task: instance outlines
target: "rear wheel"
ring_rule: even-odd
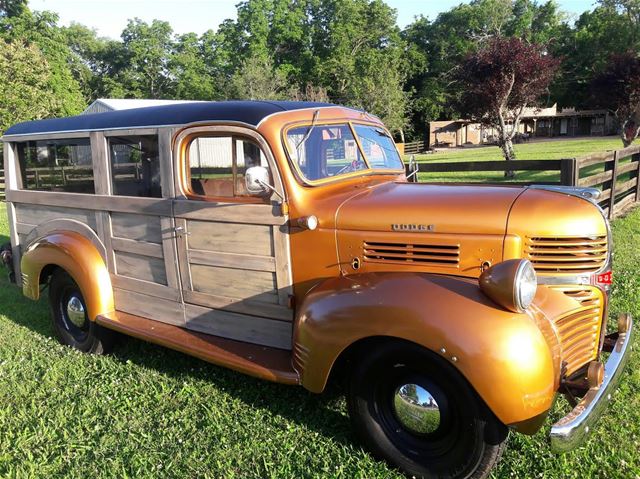
[[[98,325],[89,319],[85,302],[79,287],[70,275],[62,269],[56,269],[51,278],[49,288],[49,299],[54,330],[59,341],[63,344],[70,346],[83,352],[98,354],[105,354],[110,351],[114,343],[115,333]]]
[[[348,388],[348,406],[352,422],[363,443],[376,455],[411,476],[429,478],[485,478],[499,460],[508,436],[508,430],[488,409],[458,371],[440,357],[414,344],[402,342],[393,342],[384,345],[367,354],[353,369]]]

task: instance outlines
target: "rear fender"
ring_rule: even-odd
[[[416,343],[442,356],[458,369],[503,424],[513,424],[530,419],[547,411],[552,403],[558,383],[558,353],[547,321],[535,306],[529,314],[512,313],[496,305],[481,292],[476,281],[446,276],[416,273],[369,273],[329,279],[312,290],[303,301],[297,315],[294,349],[296,366],[300,371],[303,386],[314,392],[321,392],[324,388],[334,362],[351,344],[368,337],[398,338]],[[544,303],[557,299],[567,306],[565,295],[544,288]]]
[[[92,321],[99,315],[114,312],[114,305],[113,292],[109,274],[103,258],[97,247],[88,239],[76,232],[70,231],[54,231],[30,242],[21,259],[21,267],[23,286],[23,293],[28,297],[35,300],[39,299],[42,272],[45,267],[53,265],[64,269],[74,280],[78,284],[86,304],[89,317]]]

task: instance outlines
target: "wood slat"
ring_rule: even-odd
[[[184,301],[187,303],[244,314],[248,314],[254,316],[263,317],[285,321],[293,321],[293,310],[285,306],[269,303],[247,300],[240,300],[212,294],[208,294],[192,291],[183,291]]]
[[[15,203],[17,221],[23,223],[37,225],[56,219],[72,219],[84,223],[95,230],[96,228],[96,219],[93,211],[76,208],[64,207],[46,206],[39,204],[29,204]]]
[[[273,256],[274,252],[271,234],[271,227],[266,225],[249,225],[245,224],[196,221],[187,221],[188,241],[188,249],[217,252],[265,256]]]
[[[186,327],[191,330],[222,337],[287,350],[292,349],[292,341],[293,325],[289,322],[273,320],[242,315],[231,312],[209,309],[198,306],[187,304],[185,310]]]
[[[209,251],[198,250],[194,249],[188,249],[189,264],[195,264],[233,268],[237,269],[255,271],[264,271],[275,272],[276,268],[274,258],[270,256],[248,255],[244,254],[226,253],[217,252],[213,254]]]
[[[275,274],[271,272],[254,271],[249,273],[245,270],[190,264],[191,280],[194,291],[233,298],[278,304]]]
[[[133,254],[163,259],[163,251],[161,245],[154,243],[118,238],[113,237],[111,243],[112,243],[112,247],[115,251],[131,253]]]
[[[186,200],[174,200],[174,212],[176,217],[194,220],[203,220],[260,225],[277,225],[284,224],[286,220],[281,214],[281,209],[280,205],[247,204],[235,203],[220,203],[204,201]]]
[[[633,171],[635,172],[640,164],[640,162],[636,161],[634,161],[618,167],[618,176],[619,176],[625,173]]]
[[[162,216],[171,216],[171,200],[151,198],[97,195],[78,193],[68,193],[19,190],[8,192],[7,199],[18,203],[63,207],[77,207],[81,205],[82,209],[153,215]]]
[[[114,288],[114,297],[116,310],[162,322],[180,326],[184,326],[184,308],[181,303],[170,299],[165,299],[136,292],[123,290],[118,288]]]
[[[110,274],[112,286],[119,289],[129,291],[140,293],[155,297],[178,302],[181,302],[181,298],[180,291],[160,284],[114,274]]]
[[[149,257],[121,251],[115,251],[116,274],[129,277],[136,279],[167,285],[166,273],[165,272],[164,263],[161,259]]]
[[[611,179],[614,172],[610,170],[587,177],[583,178],[579,180],[579,187],[589,187],[601,184]]]
[[[636,187],[638,183],[638,178],[633,178],[629,180],[619,184],[616,187],[616,191],[618,195],[622,194],[626,192],[630,189]]]
[[[160,218],[156,216],[151,216],[139,214],[119,213],[111,213],[112,232],[114,237],[160,244],[162,241],[162,236]]]

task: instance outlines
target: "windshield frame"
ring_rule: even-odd
[[[340,119],[325,120],[314,123],[308,120],[295,122],[285,125],[282,129],[282,142],[290,167],[301,184],[309,186],[316,186],[341,181],[347,179],[375,175],[393,175],[406,174],[406,169],[400,153],[392,136],[388,130],[383,124],[373,121],[359,120],[355,121],[351,119]],[[333,125],[344,125],[348,126],[356,142],[360,156],[363,158],[366,168],[337,175],[313,180],[308,179],[302,172],[292,152],[292,148],[288,140],[288,135],[289,131],[295,128],[305,127],[314,128]],[[372,168],[368,158],[364,151],[361,140],[353,125],[360,125],[383,130],[393,142],[396,151],[400,160],[403,164],[403,168]]]

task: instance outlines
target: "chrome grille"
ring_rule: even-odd
[[[413,264],[458,267],[460,256],[460,250],[459,245],[415,244],[380,242],[364,242],[364,261],[369,262],[376,263]]]
[[[532,263],[537,272],[543,274],[566,273],[574,274],[596,272],[604,266],[607,260],[608,250],[607,235],[591,237],[526,237],[525,255]]]
[[[597,358],[603,311],[603,299],[601,291],[595,287],[581,286],[550,286],[554,289],[560,291],[580,303],[580,307],[554,320],[562,351],[562,359],[566,364],[566,374],[570,375],[588,362]]]

